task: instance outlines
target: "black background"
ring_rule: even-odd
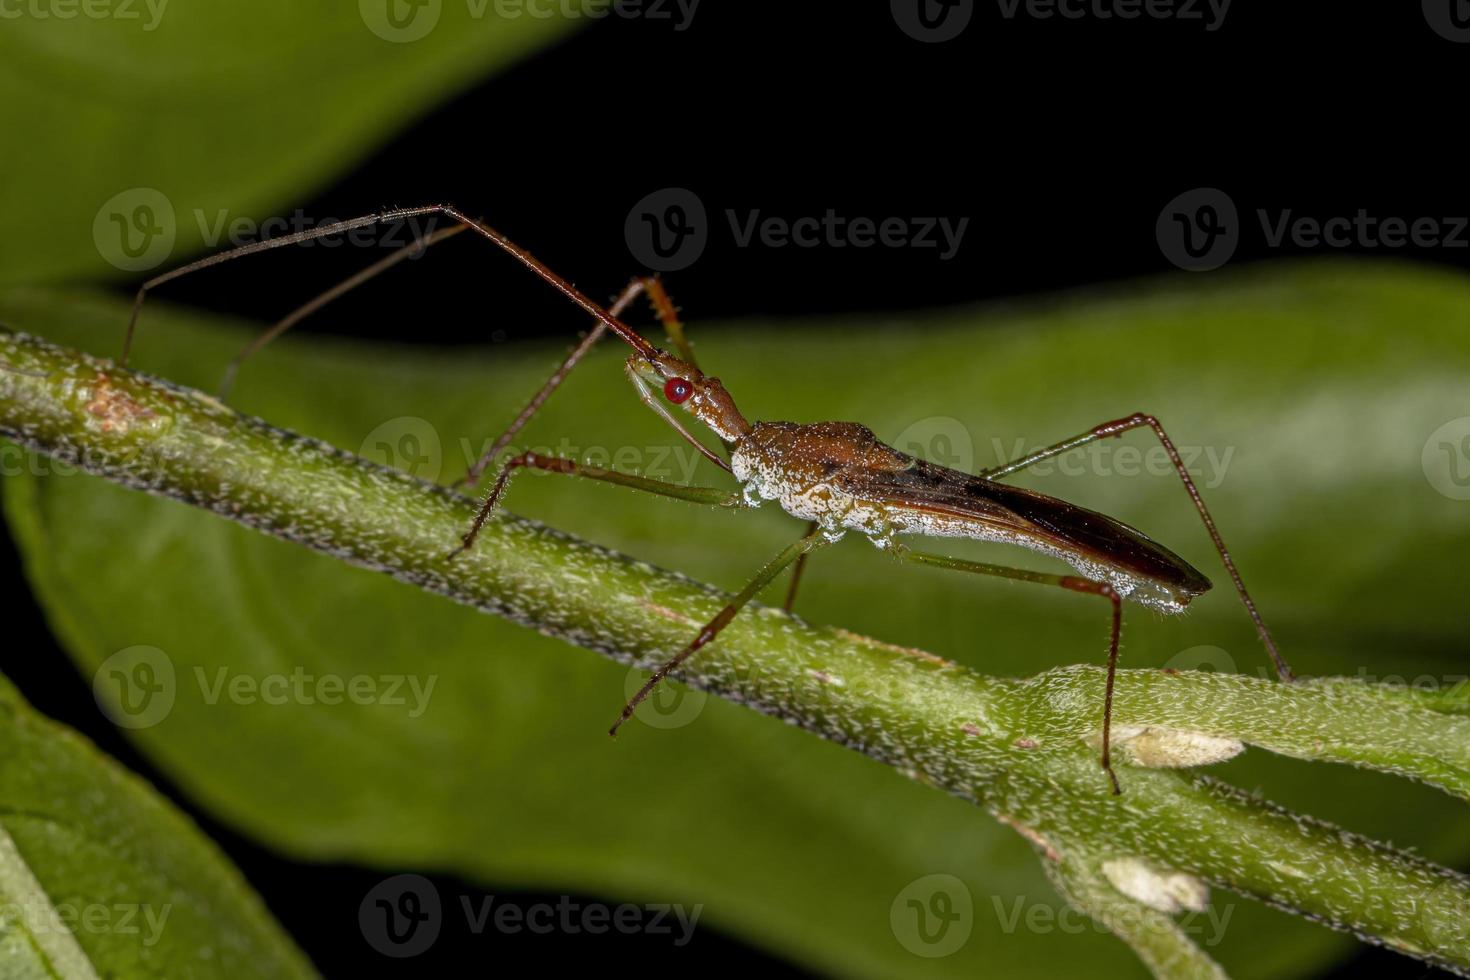
[[[1470,249],[1460,247],[1308,249],[1270,246],[1254,216],[1257,209],[1314,217],[1449,218],[1470,213],[1464,186],[1465,72],[1470,46],[1438,37],[1417,3],[1295,5],[1236,2],[1213,32],[1201,20],[1003,17],[998,2],[980,3],[961,37],[941,44],[920,44],[899,29],[886,4],[703,2],[682,32],[667,20],[610,18],[455,99],[401,133],[384,132],[382,149],[312,199],[282,204],[319,221],[399,205],[451,202],[499,227],[600,299],[640,270],[623,236],[629,209],[648,193],[679,185],[695,192],[711,214],[710,244],[698,262],[665,278],[691,324],[749,314],[783,315],[904,309],[1000,297],[1031,296],[1172,271],[1155,237],[1155,219],[1175,195],[1196,187],[1221,188],[1241,211],[1240,243],[1232,263],[1339,252],[1466,266]],[[357,928],[357,904],[383,873],[344,868],[302,868],[261,851],[178,800],[230,854],[324,973],[435,973],[462,959],[494,971],[504,956],[529,956],[546,971],[587,964],[664,972],[730,968],[785,974],[792,970],[703,927],[685,949],[650,935],[476,937],[449,928],[429,954],[399,964],[371,952]],[[513,342],[539,336],[572,337],[586,319],[485,244],[461,237],[344,301],[303,329],[431,344]],[[338,248],[262,255],[168,287],[170,299],[271,320],[365,263],[361,250]],[[942,262],[934,249],[737,246],[723,216],[726,209],[781,217],[970,218],[958,255]],[[36,636],[5,668],[38,709],[82,730],[125,763],[178,796],[101,717],[84,682],[48,636]],[[1343,970],[1414,978],[1426,972],[1413,961],[1368,949]],[[15,619],[40,623],[8,541],[1,557]],[[437,877],[442,895],[483,895],[486,888]]]

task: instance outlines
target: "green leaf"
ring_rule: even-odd
[[[73,732],[37,715],[7,680],[0,678],[0,923],[0,973],[7,977],[314,977],[308,963],[235,870],[193,824],[146,785]]]
[[[306,858],[454,870],[487,882],[596,891],[619,899],[704,905],[701,920],[821,969],[856,976],[1136,975],[1132,953],[1062,906],[1024,840],[954,800],[738,707],[686,692],[611,743],[604,735],[633,677],[596,657],[196,512],[73,475],[7,481],[7,506],[38,594],[86,675],[123,650],[157,647],[174,671],[171,710],[132,732],[143,750],[205,806],[257,838]],[[1138,410],[1157,413],[1187,454],[1245,577],[1299,672],[1392,678],[1447,690],[1464,673],[1458,571],[1470,532],[1456,464],[1470,367],[1470,290],[1460,278],[1411,268],[1323,264],[1188,281],[1054,307],[866,321],[695,327],[700,353],[753,418],[861,419],[890,441],[971,468]],[[546,349],[442,355],[297,338],[249,365],[236,392],[243,409],[363,454],[450,480],[516,410],[550,368]],[[1067,662],[1101,661],[1106,618],[1087,597],[897,566],[859,540],[815,556],[798,607],[805,617],[938,652],[992,673],[1027,675]],[[602,486],[527,474],[511,488],[510,508],[732,589],[802,529],[779,512],[715,512]],[[1454,864],[1470,856],[1470,832],[1454,799],[1402,780],[1249,752],[1215,771],[1283,803]],[[690,456],[631,395],[611,346],[585,364],[527,433],[527,443],[683,479]],[[1023,482],[1127,519],[1226,582],[1178,482],[1142,433]],[[1296,976],[1348,947],[1350,940],[1227,894],[1184,926],[1233,976]],[[1124,662],[1259,672],[1266,660],[1229,588],[1216,588],[1186,618],[1128,610]],[[152,309],[144,368],[207,389],[245,335],[238,326]],[[0,317],[14,327],[106,354],[126,317],[113,300],[27,290],[0,299]],[[258,685],[297,674],[384,687],[401,677],[405,703],[322,704],[315,684],[277,704],[249,695]],[[937,888],[970,910],[963,942],[942,958],[919,934],[914,908],[932,908]],[[1000,548],[936,541],[934,549],[1044,567],[1047,562]],[[6,472],[56,466],[12,454]],[[697,482],[724,482],[701,464]]]
[[[0,132],[24,135],[24,152],[7,152],[0,199],[8,230],[0,243],[0,275],[6,283],[118,275],[163,269],[204,244],[227,245],[232,221],[261,221],[289,195],[299,200],[303,189],[321,185],[412,118],[487,73],[563,34],[573,22],[558,18],[496,15],[497,5],[386,0],[332,3],[253,0],[248,3],[172,3],[167,0],[105,0],[69,7],[73,15],[62,17],[62,5],[28,5],[0,31]],[[390,7],[401,15],[399,29],[385,17]]]

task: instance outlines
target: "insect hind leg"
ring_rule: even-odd
[[[1121,789],[1111,763],[1110,740],[1112,707],[1121,631],[1121,596],[1110,584],[1074,575],[1060,575],[919,552],[899,544],[894,552],[901,560],[948,569],[1061,587],[1071,591],[1098,596],[1109,600],[1112,608],[1101,736],[1101,766],[1107,775],[1114,795],[1120,795]]]
[[[1156,417],[1150,414],[1138,412],[1126,417],[1101,424],[1082,434],[1049,447],[1035,451],[1017,460],[979,472],[978,476],[985,479],[997,480],[1034,464],[1104,438],[1115,437],[1137,428],[1150,428],[1159,440],[1201,519],[1280,679],[1285,682],[1295,681],[1295,675],[1283,657],[1248,591],[1212,516],[1176,447]]]

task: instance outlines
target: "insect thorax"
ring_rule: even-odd
[[[747,501],[753,505],[769,500],[775,501],[788,513],[797,518],[818,523],[834,541],[848,530],[857,530],[883,546],[892,532],[885,509],[843,490],[836,478],[844,469],[859,463],[871,450],[890,451],[875,439],[871,431],[855,423],[822,423],[808,424],[757,422],[748,436],[736,445],[731,456],[732,475],[743,484]]]

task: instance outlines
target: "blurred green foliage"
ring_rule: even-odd
[[[0,975],[10,978],[113,977],[252,977],[292,978],[314,976],[309,964],[274,922],[244,880],[194,825],[150,788],[75,734],[37,715],[8,681],[0,679],[0,797],[5,812],[0,830]]]

